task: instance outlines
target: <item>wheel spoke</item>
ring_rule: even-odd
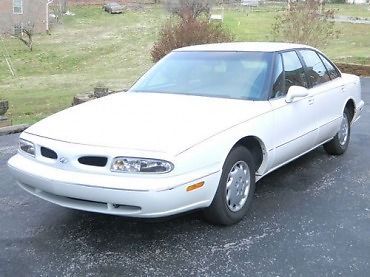
[[[250,182],[250,177],[251,179],[249,167],[247,163],[243,161],[238,161],[240,162],[235,163],[231,169],[228,175],[228,180],[226,184],[226,202],[228,206],[231,211],[236,212],[242,209],[246,201],[249,194]]]
[[[229,188],[233,183],[233,178],[229,178],[229,180],[226,185],[226,188]]]

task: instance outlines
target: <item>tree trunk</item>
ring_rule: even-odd
[[[291,4],[292,0],[288,0],[288,10],[291,10]]]
[[[60,11],[63,15],[64,14],[67,12],[67,0],[59,0]]]
[[[325,8],[325,0],[319,0],[320,6],[320,12],[323,13]]]

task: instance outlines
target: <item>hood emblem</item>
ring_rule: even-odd
[[[61,157],[59,160],[60,163],[63,164],[67,164],[68,163],[68,159],[64,157]]]

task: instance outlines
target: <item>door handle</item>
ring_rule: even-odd
[[[314,103],[314,98],[313,97],[309,97],[308,100],[308,104],[311,105]]]

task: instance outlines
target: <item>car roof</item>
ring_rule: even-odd
[[[301,48],[305,48],[314,49],[314,48],[306,45],[300,44],[285,43],[269,42],[236,42],[232,43],[228,43],[208,44],[191,46],[180,48],[173,51],[215,51],[248,52],[275,52],[293,49]]]

